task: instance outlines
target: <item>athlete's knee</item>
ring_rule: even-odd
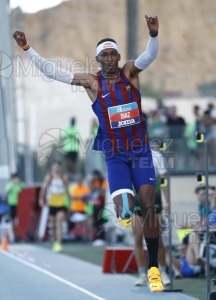
[[[133,211],[134,207],[134,194],[132,190],[128,189],[121,189],[116,191],[111,194],[111,197],[115,205],[115,208],[118,220],[123,226],[127,227],[131,226],[132,220]]]

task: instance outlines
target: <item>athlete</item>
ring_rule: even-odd
[[[78,74],[58,68],[52,63],[43,58],[28,44],[24,33],[18,31],[14,32],[13,36],[18,44],[26,53],[40,70],[50,78],[69,84],[83,86],[92,102],[92,109],[98,118],[99,124],[99,128],[94,142],[93,149],[104,152],[107,168],[109,186],[111,194],[115,207],[118,220],[124,226],[131,226],[134,202],[133,184],[139,196],[144,222],[143,232],[146,240],[149,255],[148,268],[148,275],[150,290],[156,292],[164,290],[158,267],[159,223],[154,208],[155,173],[146,130],[145,120],[141,110],[141,96],[139,90],[139,73],[144,70],[156,59],[158,51],[158,35],[159,23],[157,17],[149,17],[145,16],[149,32],[149,40],[145,51],[135,60],[127,61],[122,68],[119,67],[120,55],[117,43],[112,39],[106,38],[98,42],[96,49],[96,61],[100,64],[101,70],[97,74],[85,73]]]
[[[66,207],[66,198],[68,195],[68,182],[65,176],[61,171],[61,162],[57,161],[54,161],[51,168],[51,172],[46,175],[42,184],[39,197],[39,201],[40,207],[47,204],[49,208],[49,220],[51,224],[53,229],[54,237],[53,252],[62,252],[62,224],[66,219],[67,208]]]

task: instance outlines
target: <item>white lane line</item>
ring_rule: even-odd
[[[25,265],[31,267],[31,268],[47,275],[73,288],[83,293],[88,295],[93,298],[99,300],[107,300],[104,298],[102,298],[91,292],[75,284],[60,277],[52,273],[37,266],[24,260],[23,259],[16,256],[15,255],[8,252],[6,252],[0,249],[0,253],[8,257]]]

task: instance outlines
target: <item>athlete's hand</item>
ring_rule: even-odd
[[[148,17],[150,16],[145,15],[146,20],[148,28],[149,28],[149,33],[151,36],[156,37],[158,35],[159,23],[157,16],[153,17]]]
[[[16,31],[13,33],[13,37],[16,41],[18,45],[18,46],[22,47],[26,45],[27,43],[26,36],[25,38],[25,33],[20,31]]]

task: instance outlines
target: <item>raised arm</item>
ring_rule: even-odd
[[[72,72],[63,69],[55,66],[55,64],[48,60],[42,57],[31,47],[28,45],[26,37],[24,33],[19,31],[15,31],[17,32],[14,32],[13,36],[17,43],[26,53],[30,58],[32,61],[38,68],[40,70],[48,77],[55,80],[69,84],[73,84],[72,83],[74,76]]]
[[[21,47],[30,58],[32,61],[38,68],[42,72],[48,77],[55,80],[65,83],[69,84],[78,85],[85,87],[87,89],[92,89],[92,83],[94,75],[86,73],[77,74],[73,74],[73,73],[69,71],[55,66],[55,64],[49,60],[46,59],[40,56],[28,43],[24,32],[16,31],[15,31],[13,35],[13,36],[17,43],[19,47]]]
[[[159,44],[158,41],[158,36],[159,22],[157,16],[153,17],[148,17],[147,15],[145,16],[149,32],[149,38],[147,46],[145,51],[135,60],[128,61],[125,65],[124,64],[123,70],[126,76],[133,80],[133,79],[137,77],[138,73],[146,69],[157,57]]]

